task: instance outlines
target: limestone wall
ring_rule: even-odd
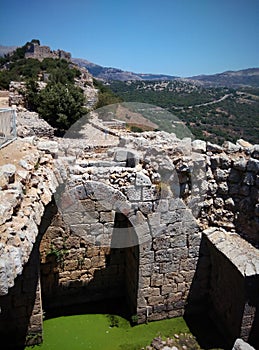
[[[16,140],[1,150],[0,183],[0,281],[0,333],[2,342],[9,349],[15,349],[25,344],[35,344],[42,341],[42,309],[40,285],[38,244],[39,244],[41,222],[45,207],[51,199],[56,185],[52,170],[52,156],[37,148],[27,138],[27,141]]]
[[[92,148],[82,139],[69,139],[53,141],[32,139],[28,144],[18,140],[19,159],[12,159],[14,164],[0,168],[1,204],[1,247],[0,302],[3,307],[14,312],[12,295],[20,295],[19,275],[26,277],[25,267],[33,251],[38,236],[40,247],[43,307],[50,308],[96,301],[108,298],[121,298],[128,307],[128,313],[140,322],[183,315],[187,307],[194,310],[195,306],[209,298],[218,314],[217,320],[225,325],[232,337],[238,333],[247,340],[257,329],[252,320],[258,307],[257,299],[253,295],[253,311],[246,295],[256,286],[258,273],[257,269],[242,273],[238,270],[239,262],[234,262],[234,269],[232,258],[217,241],[209,240],[207,249],[203,248],[202,232],[209,228],[224,229],[224,238],[236,234],[243,243],[243,236],[253,244],[254,253],[258,244],[258,171],[259,157],[258,146],[253,146],[240,141],[236,145],[226,142],[222,147],[201,141],[179,140],[173,134],[145,132],[121,137],[118,147],[108,149],[104,147]],[[38,277],[36,273],[32,276],[35,299],[39,294],[37,289]],[[34,302],[29,305],[25,296],[22,303],[24,312],[29,307],[33,316]],[[39,237],[41,220],[48,222],[46,228]],[[229,289],[229,282],[240,290],[239,294]],[[257,266],[259,258],[255,252],[252,266]],[[236,244],[236,256],[241,253],[240,244]],[[52,199],[49,211],[44,215],[45,208]]]

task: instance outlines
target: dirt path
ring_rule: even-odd
[[[9,92],[7,91],[0,91],[0,108],[5,108],[9,107]]]

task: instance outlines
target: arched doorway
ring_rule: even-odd
[[[139,251],[137,235],[132,225],[127,217],[121,213],[111,210],[110,213],[113,219],[111,223],[112,233],[111,245],[106,247],[91,244],[68,228],[62,219],[61,214],[56,210],[50,225],[43,236],[40,249],[42,262],[41,269],[42,298],[44,311],[48,317],[81,313],[112,313],[130,317],[136,314],[137,304],[139,265]],[[103,228],[108,223],[103,222]],[[128,242],[123,245],[123,239]],[[100,221],[97,225],[101,228]]]

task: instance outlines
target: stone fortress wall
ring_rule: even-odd
[[[122,298],[128,306],[128,311],[139,323],[192,313],[207,305],[217,326],[222,327],[232,346],[236,338],[241,337],[255,346],[258,342],[258,325],[259,219],[259,147],[240,140],[236,145],[226,141],[222,147],[201,141],[187,139],[179,140],[174,135],[163,132],[148,132],[139,134],[119,135],[117,145],[112,148],[93,146],[76,139],[64,139],[60,142],[31,138],[17,147],[29,150],[16,167],[6,166],[1,167],[1,225],[0,306],[0,332],[3,339],[12,339],[11,334],[17,334],[17,341],[37,342],[41,340],[42,324],[42,301],[44,308],[62,307],[76,303],[100,301],[106,298]]]
[[[45,58],[64,59],[70,61],[71,59],[71,55],[70,53],[63,50],[51,50],[50,47],[46,46],[42,46],[35,42],[29,44],[25,53],[25,58],[34,58],[39,60],[43,60]]]

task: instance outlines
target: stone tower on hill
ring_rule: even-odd
[[[38,43],[36,42],[32,42],[27,46],[27,50],[25,54],[25,58],[34,58],[39,60],[43,60],[45,58],[64,59],[70,61],[71,59],[71,54],[68,52],[61,50],[57,50],[53,51],[47,46],[42,46]]]

